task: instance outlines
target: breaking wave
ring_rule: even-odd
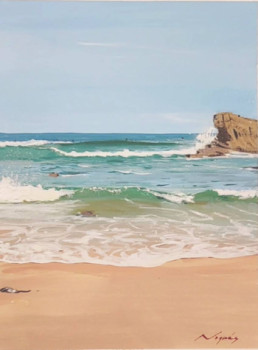
[[[178,204],[185,203],[211,202],[214,201],[233,201],[238,199],[243,200],[256,200],[258,196],[258,192],[255,190],[238,190],[218,189],[208,190],[196,193],[168,192],[163,192],[147,188],[126,186],[119,188],[96,187],[67,190],[53,188],[45,189],[39,184],[35,186],[28,184],[22,184],[8,177],[3,177],[0,183],[0,203],[10,203],[43,202],[56,201],[60,199],[65,200],[65,199],[89,201],[102,200],[125,200],[150,202],[161,200]],[[77,174],[69,174],[63,176],[80,176]]]
[[[72,194],[72,191],[66,190],[57,190],[54,188],[44,189],[40,184],[36,186],[28,185],[22,185],[19,183],[8,177],[3,177],[0,183],[0,203],[11,203],[34,202],[42,202],[55,201],[62,197]]]
[[[111,171],[111,173],[120,173],[126,175],[130,175],[130,174],[142,176],[146,176],[152,174],[149,172],[140,172],[129,170],[113,170],[115,171]]]
[[[241,199],[245,199],[258,197],[258,191],[256,190],[240,190],[216,189],[215,191],[221,196],[232,196],[237,197]]]
[[[105,157],[121,157],[125,158],[134,157],[150,157],[154,156],[169,157],[176,155],[182,155],[191,154],[195,153],[195,149],[193,148],[178,150],[155,151],[133,151],[126,149],[125,149],[121,151],[112,152],[108,151],[95,151],[89,152],[91,151],[78,152],[76,151],[66,152],[62,150],[52,147],[50,148],[57,153],[67,157]]]
[[[147,188],[133,187],[125,187],[119,188],[108,188],[96,187],[88,188],[77,190],[71,198],[76,200],[80,199],[80,200],[84,199],[91,200],[102,199],[104,200],[109,199],[139,201],[146,201],[151,202],[159,200],[163,200],[175,203],[189,203],[193,201],[193,196],[178,192],[179,193],[167,193],[155,191]]]
[[[90,151],[84,151],[80,152],[73,150],[69,152],[60,149],[55,147],[51,147],[52,150],[60,155],[68,157],[100,157],[104,158],[109,157],[120,157],[124,158],[135,157],[149,157],[158,156],[162,157],[183,156],[190,154],[195,154],[197,150],[202,148],[213,141],[216,136],[216,129],[210,127],[206,132],[200,134],[196,137],[195,144],[191,147],[178,149],[160,150],[152,150],[146,151],[125,149],[116,151],[104,151],[100,150]],[[180,146],[180,143],[176,142],[171,143],[167,142],[161,142],[163,143],[155,142],[137,141],[137,142],[123,140],[125,141],[99,142],[94,142],[100,146],[103,145],[121,145],[119,146],[128,145],[143,145],[158,146],[162,145],[171,146]],[[87,144],[87,142],[81,144]]]
[[[196,140],[196,147],[195,145],[196,150],[203,148],[207,145],[212,143],[216,137],[217,135],[217,129],[213,127],[211,127],[204,132],[197,135]]]
[[[66,141],[61,141],[63,142],[57,141],[38,140],[31,139],[33,140],[23,141],[1,141],[0,144],[0,148],[9,147],[32,147],[41,146],[49,144],[58,144],[62,143],[69,144],[72,142]]]
[[[137,140],[121,139],[119,140],[107,140],[87,141],[81,141],[75,142],[73,143],[77,146],[87,146],[85,147],[92,146],[99,146],[103,147],[108,146],[108,147],[117,146],[144,146],[142,147],[151,146],[176,146],[182,144],[182,140],[180,141],[161,141],[141,140]]]

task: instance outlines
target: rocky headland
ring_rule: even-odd
[[[253,119],[245,118],[235,114],[229,112],[225,112],[214,115],[213,119],[214,125],[217,129],[218,133],[215,139],[208,145],[204,148],[197,151],[197,153],[192,155],[186,156],[190,158],[215,157],[222,156],[232,151],[254,153],[258,153],[258,124],[257,120]]]

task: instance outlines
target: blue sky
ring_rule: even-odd
[[[0,1],[0,132],[165,132],[200,132],[212,125],[212,114],[222,111],[230,111],[249,117],[256,118],[256,3],[211,3],[165,2],[161,3],[113,2],[104,3],[80,2],[16,2]]]

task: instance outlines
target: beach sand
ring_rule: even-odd
[[[87,264],[13,264],[1,263],[1,288],[7,286],[18,289],[31,289],[30,293],[9,294],[0,292],[0,349],[30,350],[118,348],[258,348],[258,319],[257,315],[258,305],[258,256],[231,259],[185,259],[171,262],[159,267],[145,268],[118,267]],[[196,339],[203,334],[209,338],[219,332],[218,336],[207,340],[203,337]],[[220,336],[234,338],[219,341]]]

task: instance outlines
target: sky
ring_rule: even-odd
[[[123,132],[156,133],[201,132],[212,125],[212,118],[215,113],[229,111],[251,118],[257,118],[256,89],[256,26],[257,4],[253,2],[242,3],[168,2],[24,2],[13,2],[0,0],[0,132]]]

